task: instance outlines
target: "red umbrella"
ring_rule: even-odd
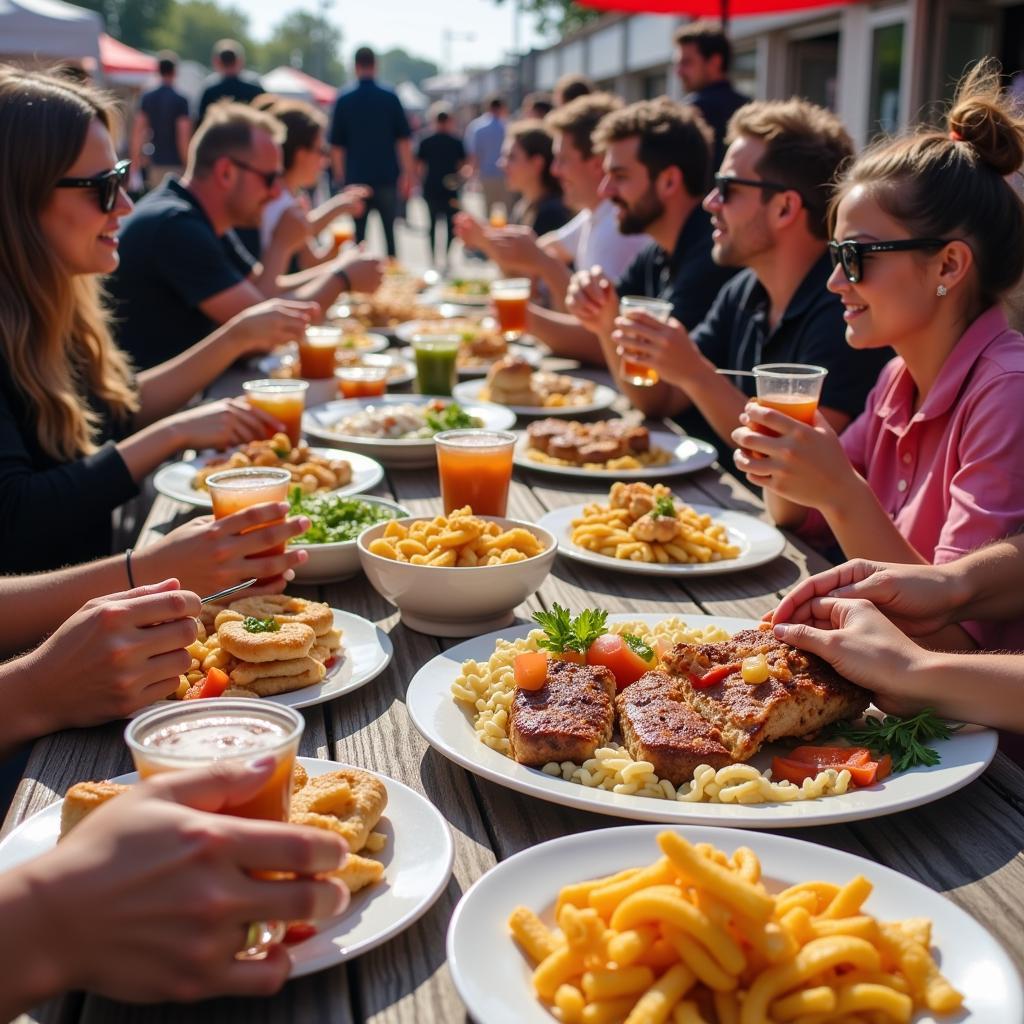
[[[722,23],[725,27],[730,17],[782,13],[856,2],[858,0],[576,0],[583,6],[607,11],[688,15],[696,17],[718,16]]]

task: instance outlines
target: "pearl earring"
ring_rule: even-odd
[[[936,293],[938,297],[945,297],[948,293],[948,288],[944,285],[940,284],[937,288]]]

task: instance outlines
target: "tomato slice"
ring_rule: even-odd
[[[819,771],[818,767],[810,763],[779,757],[773,757],[771,767],[773,781],[788,781],[800,786],[806,778],[815,778]]]
[[[310,922],[304,921],[295,921],[288,924],[281,942],[288,944],[293,944],[304,941],[317,933],[317,929],[315,925]]]
[[[581,665],[586,664],[586,658],[582,653],[571,650],[567,650],[550,655],[555,659],[561,661]]]
[[[860,747],[810,746],[799,746],[786,755],[789,760],[803,761],[823,767],[834,767],[866,764],[873,760],[869,749]]]
[[[805,746],[796,748],[785,757],[773,758],[772,769],[774,778],[784,778],[799,785],[806,778],[812,778],[822,770],[829,769],[849,771],[854,785],[858,787],[872,786],[891,774],[891,757],[886,755],[877,761],[871,759],[871,752],[866,748],[824,747]]]
[[[622,689],[635,681],[656,666],[656,656],[649,662],[631,649],[621,636],[614,634],[606,634],[593,641],[587,653],[587,664],[604,666],[610,670],[616,678],[617,689]]]
[[[228,674],[213,666],[208,672],[205,679],[202,684],[198,694],[199,698],[209,698],[221,696],[227,688],[230,682]]]
[[[539,651],[535,652],[525,652],[516,656],[513,662],[513,674],[515,685],[520,689],[531,691],[539,690],[547,680],[549,661],[547,652]]]
[[[690,683],[697,689],[707,689],[722,681],[734,672],[741,671],[741,662],[714,667],[702,675],[697,675],[689,672]]]

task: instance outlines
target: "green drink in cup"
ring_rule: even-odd
[[[460,335],[413,335],[412,342],[417,372],[417,388],[420,394],[450,396],[457,381],[457,370],[456,361],[461,342]]]

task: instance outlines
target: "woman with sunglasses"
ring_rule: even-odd
[[[6,541],[0,551],[0,572],[31,572],[89,560],[111,552],[110,512],[135,494],[147,474],[183,448],[222,447],[273,434],[280,425],[271,417],[236,398],[182,411],[190,398],[242,355],[299,336],[316,308],[312,304],[273,302],[247,311],[183,356],[135,377],[124,355],[111,339],[98,280],[118,265],[117,231],[120,218],[132,208],[123,188],[128,166],[117,162],[112,140],[113,110],[96,92],[52,75],[10,70],[0,73],[0,225],[0,532]]]
[[[838,437],[820,415],[812,427],[752,402],[732,436],[739,448],[734,460],[751,482],[763,488],[774,520],[818,541],[836,540],[847,557],[906,563],[947,563],[991,540],[1017,532],[1024,523],[1024,337],[1009,328],[999,303],[1024,275],[1024,204],[1004,178],[1024,163],[1024,124],[1000,94],[996,66],[977,67],[965,81],[949,115],[949,134],[927,131],[876,145],[855,161],[840,184],[832,208],[834,269],[827,286],[843,299],[847,343],[858,350],[891,346],[897,353],[870,394],[865,412]],[[944,632],[943,642],[965,645],[971,640],[957,625]]]

